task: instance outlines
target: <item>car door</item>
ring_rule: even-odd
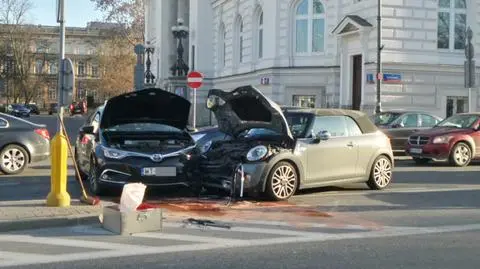
[[[314,121],[311,132],[317,134],[326,131],[330,134],[330,139],[322,140],[317,143],[313,142],[307,145],[306,150],[306,155],[307,163],[306,170],[309,183],[328,181],[348,178],[353,177],[356,173],[356,168],[358,156],[358,147],[348,135],[344,116],[317,116]]]
[[[366,175],[370,168],[368,165],[371,159],[377,148],[373,145],[378,134],[370,133],[364,134],[361,129],[358,125],[356,121],[350,117],[345,116],[345,120],[347,131],[348,136],[358,148],[358,157],[357,164],[355,172],[355,177],[360,177]]]
[[[88,171],[89,167],[90,158],[92,151],[94,147],[95,140],[95,136],[92,134],[84,134],[80,132],[79,140],[77,144],[79,148],[78,154],[79,162],[84,172]],[[100,119],[100,112],[96,111],[86,122],[84,126],[94,126],[94,133],[96,132],[98,127],[98,123]]]
[[[400,117],[391,124],[392,128],[387,131],[391,140],[392,148],[395,151],[403,151],[409,136],[413,133],[419,130],[419,120],[418,113],[406,113]]]

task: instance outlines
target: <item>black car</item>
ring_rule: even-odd
[[[374,123],[390,138],[393,150],[396,155],[404,154],[405,150],[405,146],[408,140],[408,137],[415,132],[427,129],[434,127],[438,123],[442,121],[442,118],[431,113],[420,111],[385,111],[372,116]]]
[[[26,106],[19,104],[10,104],[7,109],[8,113],[14,116],[19,117],[30,117],[30,108],[29,110]]]
[[[51,115],[55,113],[58,113],[58,104],[56,103],[52,103],[49,105],[48,114]]]
[[[28,105],[24,105],[30,110],[30,113],[38,115],[40,114],[40,111],[37,105],[33,104],[26,104]]]
[[[26,168],[29,163],[38,162],[49,158],[50,153],[50,136],[46,126],[33,123],[4,113],[0,113],[0,149],[0,170],[5,174],[19,174]]]
[[[98,195],[127,183],[140,182],[148,186],[191,186],[195,183],[192,179],[190,171],[189,161],[196,151],[195,143],[186,129],[191,105],[189,101],[177,95],[158,88],[150,88],[143,90],[127,93],[111,98],[88,118],[86,123],[80,130],[76,142],[76,157],[81,171],[88,179],[91,192]]]

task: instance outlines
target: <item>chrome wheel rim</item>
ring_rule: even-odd
[[[392,169],[390,161],[385,158],[381,158],[375,163],[374,170],[374,179],[377,185],[382,188],[386,186],[390,183],[392,175]]]
[[[10,172],[16,172],[22,169],[26,162],[26,157],[24,153],[20,150],[16,148],[12,148],[8,150],[2,155],[2,164],[4,168]]]
[[[290,197],[294,193],[296,185],[297,177],[295,171],[290,166],[286,165],[282,165],[275,170],[272,177],[272,191],[278,198],[283,199]]]
[[[463,165],[467,163],[470,159],[470,149],[465,145],[460,145],[456,147],[454,153],[454,158],[457,163],[461,165]]]

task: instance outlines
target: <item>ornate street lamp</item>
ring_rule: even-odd
[[[148,84],[153,84],[155,79],[155,77],[152,72],[151,69],[151,56],[154,52],[154,48],[152,47],[147,47],[145,50],[146,54],[147,53],[146,65],[146,69],[145,76],[147,85]]]
[[[187,26],[183,25],[184,21],[180,17],[177,21],[177,25],[173,26],[172,27],[171,29],[175,39],[177,39],[177,57],[176,61],[172,66],[170,69],[172,73],[173,76],[186,76],[189,70],[189,69],[188,65],[184,62],[183,57],[184,49],[182,43],[182,39],[187,38],[189,33],[188,32],[189,30]]]

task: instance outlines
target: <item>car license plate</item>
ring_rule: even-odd
[[[410,151],[411,153],[416,154],[421,154],[422,153],[422,149],[420,148],[411,148]]]
[[[156,176],[171,177],[176,176],[176,167],[146,167],[141,169],[141,175],[144,176]]]

